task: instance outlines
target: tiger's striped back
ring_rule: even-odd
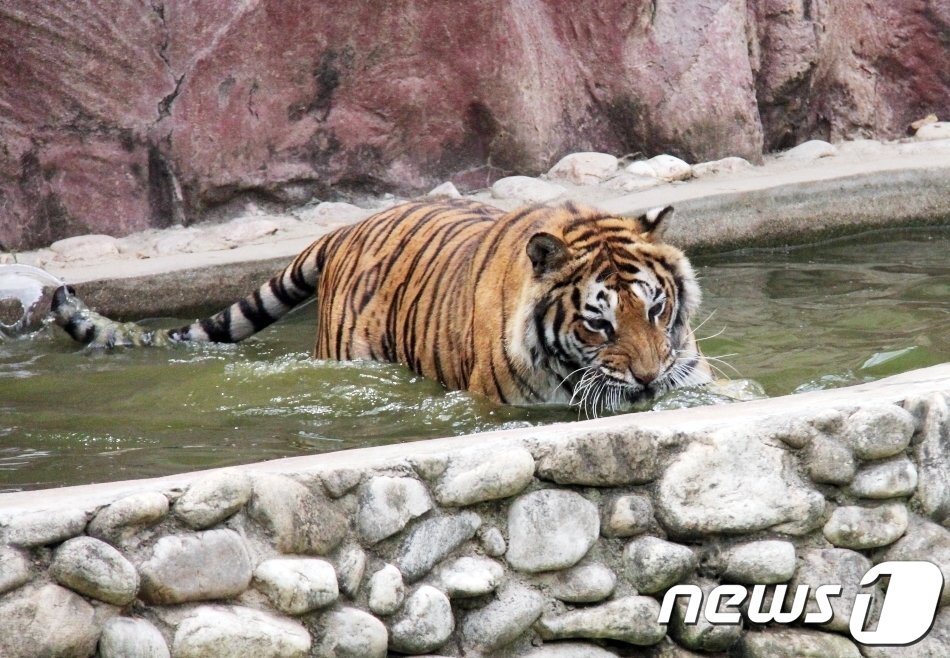
[[[314,354],[317,358],[386,360],[400,363],[453,389],[465,389],[508,404],[572,402],[598,411],[671,388],[710,381],[709,370],[689,329],[689,319],[699,305],[699,290],[689,262],[680,251],[662,242],[662,233],[673,209],[659,209],[635,218],[614,216],[569,204],[554,207],[534,206],[506,213],[494,207],[467,200],[426,200],[398,206],[320,237],[261,288],[216,315],[169,332],[137,330],[131,325],[119,325],[77,306],[82,303],[64,293],[57,305],[57,320],[79,341],[113,344],[152,344],[187,341],[238,341],[262,329],[316,293],[318,314]]]

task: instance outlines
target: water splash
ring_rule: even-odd
[[[18,302],[20,309],[20,317],[9,325],[0,318],[0,338],[16,338],[35,332],[43,326],[45,314],[40,314],[41,302],[44,298],[44,291],[50,288],[56,288],[66,285],[63,281],[42,269],[33,266],[18,264],[0,264],[0,304],[13,307]]]

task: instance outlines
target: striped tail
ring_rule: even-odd
[[[176,329],[149,329],[133,322],[121,323],[107,318],[92,310],[76,296],[72,288],[64,286],[56,290],[52,302],[52,310],[55,321],[73,338],[81,343],[104,347],[123,346],[158,346],[182,342],[214,342],[231,343],[240,341],[260,331],[285,315],[296,306],[314,295],[322,267],[322,240],[318,240],[302,253],[287,267],[250,295],[212,316]]]

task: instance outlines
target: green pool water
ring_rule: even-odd
[[[30,337],[0,341],[0,492],[150,476],[291,456],[578,418],[576,410],[529,409],[498,406],[459,392],[446,392],[436,384],[392,364],[319,362],[306,357],[312,342],[313,306],[306,307],[250,340],[235,346],[192,346],[164,349],[98,351],[81,349],[54,326]],[[697,322],[705,353],[722,358],[721,370],[745,396],[759,392],[772,396],[848,385],[950,360],[950,228],[875,233],[816,246],[784,250],[752,250],[694,260],[704,292],[703,309]],[[685,391],[656,402],[657,409],[716,401],[717,396]]]

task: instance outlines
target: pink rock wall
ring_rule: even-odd
[[[291,204],[341,191],[419,191],[451,177],[463,187],[479,187],[506,173],[540,173],[567,152],[585,150],[652,155],[665,151],[696,162],[735,154],[754,160],[765,150],[785,147],[809,138],[896,137],[920,115],[950,110],[950,9],[945,0],[661,0],[646,1],[478,0],[456,3],[247,0],[240,2],[167,0],[164,4],[7,0],[0,5],[0,241],[6,249],[43,245],[56,239],[93,231],[120,235],[145,228],[195,220],[220,204],[250,196]]]

